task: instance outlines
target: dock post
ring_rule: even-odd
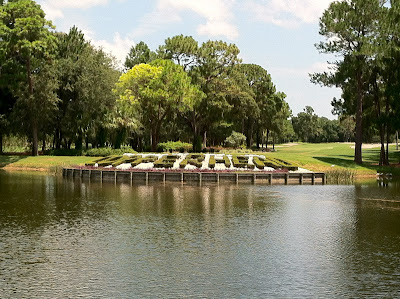
[[[166,181],[166,174],[164,171],[163,176],[163,183],[167,182]]]
[[[132,187],[133,181],[133,174],[131,170],[130,175],[130,184]]]
[[[272,182],[273,176],[271,172],[269,175],[269,184],[272,185]]]
[[[255,173],[253,174],[252,183],[255,184],[256,180],[256,174]]]
[[[91,178],[91,169],[89,169],[89,175],[88,176],[90,180]]]
[[[182,171],[181,174],[181,182],[184,182],[184,175]]]
[[[285,176],[285,185],[288,185],[289,173],[286,173]]]
[[[239,180],[239,176],[238,173],[236,173],[235,181],[237,184]]]
[[[101,175],[101,183],[103,180],[103,171],[102,170],[100,171]]]
[[[216,173],[216,181],[218,184],[220,180],[219,173]]]
[[[199,177],[199,182],[201,185],[202,181],[202,173],[200,173],[202,172],[198,173]]]
[[[149,176],[147,171],[145,174],[146,185],[147,185],[149,181]]]
[[[301,173],[299,177],[299,184],[302,185],[303,185],[303,173]]]
[[[114,171],[114,178],[115,184],[117,181],[117,173],[118,172]]]
[[[315,185],[315,173],[312,173],[312,185]]]
[[[323,173],[322,179],[322,183],[324,186],[327,182],[326,173]]]

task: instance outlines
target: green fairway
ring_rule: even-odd
[[[276,146],[276,152],[267,153],[267,156],[276,157],[283,159],[298,165],[300,167],[312,170],[325,172],[337,168],[347,168],[356,170],[359,175],[371,175],[376,174],[378,167],[380,147],[366,148],[370,146],[366,144],[363,150],[363,158],[364,164],[361,166],[353,162],[354,156],[354,149],[350,148],[355,144],[331,143],[312,144],[306,143],[298,143],[300,144],[288,145],[289,144]],[[390,146],[390,162],[398,165],[400,157],[400,152],[395,151],[395,146]]]

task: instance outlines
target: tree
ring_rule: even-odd
[[[115,97],[112,90],[119,77],[119,72],[115,70],[112,58],[99,49],[94,48],[90,43],[86,41],[82,32],[75,27],[72,27],[68,34],[59,34],[58,39],[57,66],[60,85],[57,91],[60,100],[55,133],[56,148],[60,147],[64,139],[64,146],[69,148],[72,142],[75,142],[75,149],[82,149],[83,138],[88,136],[90,130],[95,130],[97,126],[103,126],[106,121],[106,115],[114,109]]]
[[[246,140],[246,136],[244,134],[233,131],[230,136],[226,138],[225,143],[230,146],[236,148],[240,147],[245,145]]]
[[[355,155],[354,159],[356,163],[362,164],[362,151],[363,105],[366,92],[365,86],[368,79],[368,61],[373,58],[376,33],[378,22],[381,16],[384,1],[378,0],[365,1],[363,0],[344,0],[340,1],[332,2],[329,7],[323,14],[320,20],[320,34],[326,38],[326,41],[316,45],[320,52],[334,54],[338,56],[342,56],[344,60],[339,60],[334,63],[336,67],[332,69],[335,73],[329,73],[315,74],[311,77],[313,82],[323,84],[328,86],[333,85],[340,87],[344,90],[348,90],[350,85],[356,97],[349,98],[355,102],[356,127],[355,146]],[[349,101],[348,97],[345,101]]]
[[[199,46],[198,48],[198,43],[194,38],[190,36],[179,35],[171,38],[167,38],[164,45],[160,46],[157,52],[158,56],[163,59],[169,59],[182,66],[185,71],[189,71],[196,63],[196,59],[198,54]]]
[[[58,100],[54,91],[57,85],[56,77],[51,67],[56,46],[55,37],[51,30],[53,27],[50,21],[46,21],[44,13],[38,4],[31,0],[11,1],[0,7],[0,28],[1,50],[8,64],[12,63],[16,65],[16,69],[23,73],[16,74],[19,78],[24,74],[24,80],[19,81],[18,88],[12,92],[17,98],[17,106],[21,111],[20,115],[25,114],[30,130],[30,134],[32,138],[32,155],[38,155],[38,131],[49,119],[55,109]]]
[[[150,50],[147,44],[142,41],[136,45],[132,47],[131,48],[126,58],[124,65],[126,70],[128,70],[132,68],[136,65],[143,63],[149,63],[156,58],[156,54]]]
[[[304,112],[297,113],[297,117],[293,117],[292,120],[294,130],[299,137],[305,142],[315,142],[317,138],[322,132],[322,130],[319,125],[318,116],[314,112],[313,108],[311,106],[307,106],[304,108]]]
[[[130,110],[131,115],[139,116],[140,122],[151,130],[151,139],[152,151],[156,151],[159,140],[161,127],[163,122],[168,115],[175,113],[182,107],[190,106],[196,97],[202,96],[197,87],[191,84],[190,79],[181,67],[168,60],[155,60],[150,64],[140,64],[135,66],[125,74],[121,76],[116,86],[115,92],[119,97],[118,103],[126,110]]]
[[[224,119],[224,115],[228,114],[231,107],[228,100],[229,96],[233,94],[236,90],[229,79],[234,66],[242,61],[238,57],[240,51],[235,44],[228,44],[222,41],[207,41],[201,45],[198,51],[196,62],[196,66],[191,69],[190,74],[194,83],[199,86],[205,96],[201,100],[198,105],[194,106],[194,110],[189,113],[186,117],[192,129],[194,137],[193,139],[194,151],[201,151],[201,133],[203,133],[203,147],[206,147],[206,136],[208,130],[219,123]]]

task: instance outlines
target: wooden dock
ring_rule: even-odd
[[[223,182],[242,183],[240,182],[263,183],[273,185],[277,184],[292,185],[296,184],[298,185],[309,184],[313,185],[318,184],[326,184],[326,173],[297,173],[275,172],[190,172],[186,172],[142,171],[117,170],[76,168],[63,168],[63,176],[69,178],[83,178],[93,180],[113,182],[124,182],[128,183],[139,182],[185,182],[214,182],[218,183]]]

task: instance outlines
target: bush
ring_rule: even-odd
[[[223,156],[225,166],[226,168],[230,168],[231,167],[231,163],[229,157],[226,155]]]
[[[163,143],[159,143],[158,146],[164,150],[162,151],[168,151],[173,152],[171,151],[187,152],[192,149],[192,144],[179,141],[173,142],[174,141],[170,141]]]
[[[104,148],[95,148],[91,149],[86,152],[86,156],[103,156],[118,155],[122,155],[125,153],[134,153],[132,154],[138,153],[132,149],[128,147],[124,147],[120,149],[114,149],[107,147]]]
[[[229,146],[236,148],[240,147],[244,145],[246,141],[246,136],[240,133],[233,131],[230,136],[226,138],[225,143]]]
[[[210,166],[208,167],[212,169],[215,168],[216,163],[215,156],[213,155],[211,155],[209,161],[208,166]]]
[[[265,165],[263,161],[261,161],[259,157],[255,156],[253,158],[253,162],[255,166],[259,169],[264,169]]]
[[[70,149],[52,149],[54,150],[49,150],[45,152],[46,155],[55,156],[80,156],[84,153],[83,152],[82,150]]]
[[[168,156],[164,156],[160,159],[154,162],[154,167],[159,168],[172,168],[174,164],[177,159],[177,156],[173,155],[166,155]]]

